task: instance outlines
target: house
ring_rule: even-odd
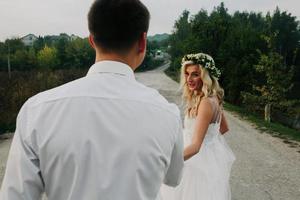
[[[45,40],[54,42],[58,41],[62,39],[66,41],[72,41],[78,38],[81,38],[73,34],[70,37],[69,35],[65,33],[61,33],[60,35],[48,35],[44,37]]]
[[[34,42],[35,41],[39,38],[33,34],[29,34],[21,38],[21,40],[24,44],[26,46],[32,46]]]

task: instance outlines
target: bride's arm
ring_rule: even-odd
[[[211,103],[209,99],[205,98],[200,102],[196,119],[194,132],[191,144],[184,149],[184,160],[191,158],[191,157],[199,152],[201,146],[206,133],[213,116],[213,112]]]
[[[225,134],[228,130],[229,132],[229,130],[228,126],[227,121],[223,112],[222,111],[222,116],[220,126],[220,133],[223,134]]]

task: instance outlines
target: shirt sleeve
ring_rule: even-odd
[[[176,139],[175,144],[173,149],[169,167],[165,176],[164,182],[165,184],[173,187],[177,186],[180,182],[182,177],[182,173],[184,164],[183,155],[183,144],[182,125],[181,121],[180,119],[178,131],[176,134]]]
[[[34,146],[33,145],[34,141],[32,137],[28,132],[28,115],[26,114],[26,110],[23,106],[17,118],[17,122],[16,129],[9,153],[5,174],[0,192],[0,200],[36,200],[40,199],[43,191],[44,186],[39,167],[39,160]]]

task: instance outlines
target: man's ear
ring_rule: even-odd
[[[93,49],[97,49],[96,48],[94,41],[94,37],[91,33],[89,36],[89,43]]]
[[[146,49],[147,43],[147,33],[145,32],[144,31],[140,37],[139,41],[138,42],[138,51],[139,53],[143,53]]]

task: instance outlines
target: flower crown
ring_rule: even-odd
[[[182,59],[182,65],[186,62],[190,61],[194,64],[199,64],[203,67],[208,70],[211,75],[217,78],[218,78],[221,76],[221,72],[215,65],[215,63],[213,59],[210,55],[203,53],[199,53],[197,54],[189,54],[185,55]]]

